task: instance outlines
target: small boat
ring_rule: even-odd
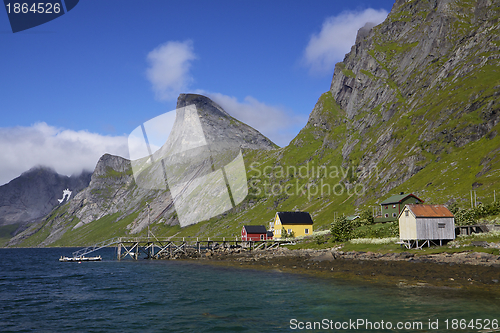
[[[93,261],[101,261],[102,259],[100,255],[99,256],[93,257],[65,257],[61,256],[59,260],[61,262],[74,262]]]

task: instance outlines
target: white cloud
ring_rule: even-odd
[[[49,166],[61,174],[68,175],[77,174],[84,170],[93,171],[98,160],[104,153],[128,157],[127,136],[105,136],[85,131],[75,131],[53,127],[42,122],[29,127],[0,128],[0,185],[4,184],[17,177],[22,173],[37,165]]]
[[[383,22],[389,13],[383,9],[377,10],[370,8],[363,11],[354,11],[344,12],[336,16],[327,18],[323,23],[321,31],[317,34],[312,35],[305,50],[303,60],[306,66],[310,68],[311,73],[325,73],[332,74],[335,63],[343,60],[345,54],[349,52],[356,39],[357,31],[367,23],[370,22],[376,24]]]
[[[171,100],[177,98],[179,93],[187,89],[189,83],[193,80],[189,72],[192,60],[196,59],[193,49],[193,43],[189,40],[183,42],[171,41],[159,46],[150,52],[147,56],[149,67],[146,72],[147,77],[152,84],[157,99],[162,100]]]
[[[204,93],[218,104],[232,116],[241,121],[256,129],[275,143],[281,146],[286,146],[296,135],[300,129],[304,126],[307,121],[307,117],[294,115],[292,111],[285,108],[286,107],[268,105],[250,96],[245,97],[244,101],[240,102],[234,97],[218,93]]]

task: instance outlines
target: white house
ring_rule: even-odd
[[[411,249],[415,244],[418,249],[427,244],[429,247],[431,244],[438,245],[442,245],[443,241],[447,241],[455,239],[455,232],[454,215],[445,206],[440,205],[407,204],[399,215],[399,232],[401,242]]]

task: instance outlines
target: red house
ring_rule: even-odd
[[[242,229],[241,235],[242,239],[242,241],[250,241],[267,240],[272,239],[272,233],[270,234],[269,235],[265,227],[266,226],[260,225],[259,226],[253,225],[245,225]]]

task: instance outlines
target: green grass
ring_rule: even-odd
[[[16,230],[18,229],[19,225],[17,224],[9,224],[11,225],[0,226],[0,247],[2,247],[6,245],[13,235]]]
[[[83,246],[92,244],[115,237],[123,236],[127,236],[128,234],[126,227],[136,219],[139,213],[137,212],[120,219],[119,220],[120,213],[116,213],[111,215],[107,215],[99,219],[84,225],[74,230],[73,226],[80,222],[76,218],[68,225],[66,233],[58,240],[50,245],[53,246]]]
[[[500,145],[500,134],[491,139],[487,136],[459,147],[455,141],[466,138],[467,132],[486,122],[486,107],[490,102],[499,103],[500,69],[498,58],[500,51],[483,52],[479,47],[447,77],[440,79],[432,89],[422,86],[430,78],[435,78],[456,48],[449,55],[443,54],[426,64],[426,68],[417,68],[408,73],[398,67],[402,58],[410,51],[419,49],[418,33],[409,33],[399,40],[390,40],[375,29],[372,48],[366,51],[386,73],[379,78],[365,68],[356,74],[343,63],[337,63],[336,72],[352,78],[357,74],[369,77],[376,86],[386,90],[395,97],[384,103],[366,99],[354,118],[350,120],[329,91],[320,96],[313,119],[317,124],[308,123],[287,147],[269,151],[245,151],[244,156],[249,184],[249,195],[241,205],[224,214],[185,228],[154,222],[151,227],[158,236],[214,236],[231,237],[240,235],[242,225],[268,225],[278,211],[299,210],[312,212],[315,230],[328,229],[335,213],[350,215],[376,205],[382,199],[399,192],[414,193],[427,203],[440,204],[456,201],[464,208],[469,204],[472,184],[482,183],[476,190],[479,202],[492,202],[493,190],[500,194],[500,155],[497,150]],[[378,162],[361,184],[365,191],[360,197],[345,190],[337,195],[331,192],[313,194],[312,190],[320,185],[322,179],[313,178],[311,170],[304,178],[296,173],[279,175],[275,172],[276,168],[320,166],[349,168],[356,167],[369,159]],[[72,223],[59,244],[94,242],[104,233],[108,239],[115,234],[127,234],[126,225],[133,221],[134,216],[113,222],[118,216],[109,216],[78,229],[70,230],[77,221],[58,210],[56,214]],[[460,0],[451,15],[456,15],[455,28],[450,32],[449,41],[458,45],[458,38],[473,31],[481,22],[472,23],[470,7],[476,4],[471,0]],[[394,21],[406,21],[415,16],[423,25],[429,11],[417,7],[414,0],[403,4],[390,18]],[[265,193],[265,183],[306,189],[306,193]],[[49,235],[51,219],[26,244],[36,244]],[[402,92],[407,83],[414,84],[413,96],[419,96],[409,104]],[[465,65],[490,56],[490,60],[482,67],[475,67],[469,72],[465,71]],[[375,143],[388,129],[393,130],[383,151]],[[332,187],[347,180],[342,178],[328,177],[322,183]],[[498,29],[487,32],[492,44],[499,46]],[[343,147],[348,143],[358,140],[350,154],[343,159]],[[346,179],[360,186],[360,178],[349,169]],[[108,168],[105,177],[118,178],[122,173]],[[422,169],[406,180],[412,163]],[[94,191],[95,196],[109,196],[107,188]],[[392,117],[382,122],[382,116],[391,109],[396,110]],[[374,114],[375,122],[361,130],[368,118]],[[453,133],[454,140],[448,142],[445,134]],[[500,123],[489,131],[500,133]],[[479,106],[475,111],[464,111],[472,105]],[[429,2],[422,1],[424,9],[430,8]],[[381,251],[397,251],[389,246]],[[408,77],[407,82],[400,82],[402,77]],[[92,234],[94,226],[100,231]],[[430,126],[439,118],[441,122]],[[460,71],[461,77],[453,76]],[[361,244],[346,244],[355,247]]]
[[[286,247],[290,249],[328,249],[342,245],[340,251],[347,252],[353,251],[360,252],[369,252],[385,254],[390,253],[398,253],[405,252],[412,253],[416,255],[427,255],[445,253],[478,252],[489,253],[495,255],[499,255],[499,249],[468,246],[457,248],[450,248],[446,246],[438,247],[425,247],[422,249],[411,249],[409,250],[402,246],[394,243],[388,244],[354,244],[349,241],[341,243],[339,242],[334,243],[329,241],[319,245],[313,240],[291,245]]]

